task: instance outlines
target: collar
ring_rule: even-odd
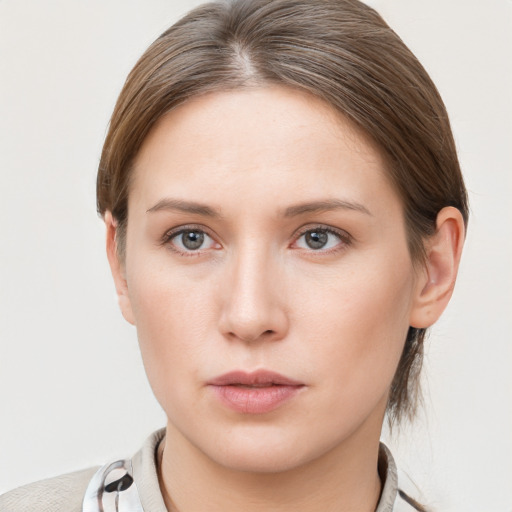
[[[160,490],[156,463],[158,446],[165,434],[165,429],[161,429],[152,434],[132,459],[119,460],[105,465],[96,472],[88,485],[83,502],[82,512],[144,512],[144,510],[154,512],[167,512]],[[380,442],[379,457],[379,474],[383,483],[380,500],[375,512],[412,512],[416,510],[398,489],[398,481],[396,465],[391,453],[384,444]]]

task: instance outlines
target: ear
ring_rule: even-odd
[[[436,232],[426,243],[426,260],[424,268],[419,275],[410,320],[410,326],[418,328],[427,328],[437,321],[449,302],[454,288],[465,236],[465,226],[461,212],[453,207],[445,207],[438,214],[436,224]]]
[[[135,322],[128,291],[128,287],[126,279],[124,262],[120,261],[116,238],[117,228],[117,222],[113,217],[110,211],[105,211],[104,220],[106,227],[106,249],[107,255],[115,285],[119,305],[124,318],[134,326]]]

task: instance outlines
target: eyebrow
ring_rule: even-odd
[[[362,204],[355,202],[338,199],[330,199],[326,200],[304,203],[288,207],[284,213],[284,217],[293,217],[308,213],[318,213],[341,209],[357,211],[372,216],[372,213]]]
[[[371,212],[362,204],[355,202],[338,199],[325,200],[303,203],[291,206],[284,210],[284,217],[293,217],[309,213],[318,213],[342,209],[356,211],[372,216]],[[221,218],[220,212],[206,205],[201,203],[168,198],[164,198],[156,203],[153,207],[149,208],[145,213],[150,213],[165,210],[177,211],[186,213],[199,215],[214,218]]]
[[[219,212],[208,206],[200,203],[180,200],[168,198],[164,198],[146,211],[146,214],[163,210],[179,211],[181,212],[199,215],[215,218],[221,218],[220,212]]]

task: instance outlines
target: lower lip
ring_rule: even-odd
[[[249,414],[261,414],[273,411],[294,397],[300,390],[304,386],[280,385],[265,387],[247,387],[232,385],[221,385],[223,386],[212,385],[211,387],[222,402],[230,408],[240,413]]]

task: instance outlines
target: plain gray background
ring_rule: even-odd
[[[140,361],[135,332],[120,316],[105,256],[103,227],[95,212],[95,173],[109,116],[126,75],[146,46],[176,19],[200,1],[142,0],[1,0],[0,5],[0,461],[0,492],[33,480],[105,462],[134,452],[152,430],[164,425],[164,417],[150,391]],[[369,3],[376,7],[422,61],[441,91],[449,111],[471,200],[472,217],[457,288],[451,304],[429,339],[425,370],[425,408],[414,425],[387,439],[400,465],[418,486],[426,504],[439,511],[512,511],[512,270],[512,212],[512,0],[377,0]]]

